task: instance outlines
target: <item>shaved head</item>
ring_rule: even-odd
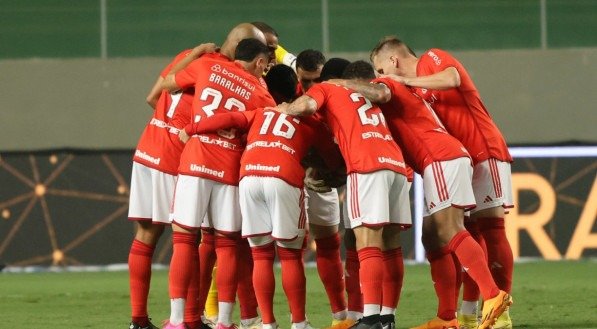
[[[226,39],[222,45],[220,52],[224,55],[233,60],[236,47],[241,40],[251,38],[256,39],[260,41],[264,44],[266,44],[266,40],[265,36],[263,32],[253,25],[249,23],[241,23],[233,28],[229,33]]]

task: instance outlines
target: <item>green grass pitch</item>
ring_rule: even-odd
[[[0,273],[0,328],[42,328],[46,329],[63,328],[127,328],[129,320],[128,275],[125,271],[113,272],[24,273]],[[597,261],[590,260],[575,262],[539,262],[517,263],[515,269],[514,304],[511,310],[515,328],[597,328]],[[436,303],[427,265],[406,265],[405,270],[405,280],[397,315],[397,328],[408,328],[435,316]],[[329,326],[331,320],[327,298],[314,268],[307,268],[308,289],[307,310],[309,319],[315,327]],[[149,309],[151,317],[157,325],[169,315],[169,302],[167,292],[167,271],[154,271]],[[286,303],[281,286],[278,272],[275,308],[278,322],[282,328],[290,328]]]

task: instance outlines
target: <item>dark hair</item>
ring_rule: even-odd
[[[251,22],[251,24],[257,28],[262,32],[265,33],[269,33],[275,35],[276,37],[280,37],[279,36],[275,29],[273,28],[269,25],[264,22],[260,22],[259,21],[255,22]]]
[[[248,38],[240,41],[237,46],[235,52],[235,59],[247,62],[251,62],[257,57],[262,54],[269,58],[269,48],[259,40],[254,38]]]
[[[325,56],[319,51],[311,49],[307,49],[300,52],[297,57],[296,62],[296,67],[311,72],[317,70],[319,65],[323,65],[325,62]]]
[[[351,62],[347,60],[342,58],[330,58],[324,65],[321,72],[320,79],[318,80],[324,81],[335,78],[341,78],[342,74],[345,69]]]
[[[375,78],[375,72],[373,66],[368,62],[362,60],[358,60],[347,65],[343,73],[342,78],[347,79],[363,79],[370,80]]]
[[[395,36],[384,36],[373,49],[370,54],[370,59],[373,60],[373,57],[377,55],[383,48],[390,48],[396,47],[405,50],[412,55],[416,57],[415,52],[411,48],[398,38]]]
[[[275,96],[280,96],[281,99],[276,99],[276,103],[287,102],[295,98],[298,81],[297,75],[291,67],[283,64],[278,64],[269,69],[268,73],[265,75],[264,79],[268,87],[268,89],[274,98],[278,98]]]

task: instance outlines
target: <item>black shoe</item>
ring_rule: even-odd
[[[381,315],[380,319],[383,329],[395,329],[395,316],[392,314],[387,314],[385,315]]]
[[[129,326],[129,329],[160,329],[149,321],[147,326],[143,327],[142,327],[136,323],[135,322],[131,322]]]
[[[383,329],[382,324],[382,323],[378,321],[371,324],[369,324],[367,320],[365,317],[360,319],[352,326],[348,329]],[[377,317],[379,317],[378,314]]]

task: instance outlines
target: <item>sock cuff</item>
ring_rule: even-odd
[[[346,252],[346,259],[349,260],[353,260],[358,261],[358,251],[357,253],[356,249],[347,249]]]
[[[195,246],[197,245],[197,239],[198,237],[196,233],[191,233],[177,232],[176,231],[172,233],[172,240],[174,244],[180,243],[189,244]]]
[[[462,230],[457,233],[450,241],[447,246],[448,250],[453,251],[455,251],[462,242],[467,238],[472,238],[469,232],[465,230]]]
[[[451,253],[450,248],[449,250],[448,246],[444,246],[444,247],[430,251],[429,250],[426,254],[428,260],[431,261],[442,258],[443,257],[446,255]]]
[[[251,252],[254,260],[273,260],[275,257],[275,251],[274,242],[261,246],[251,248]]]
[[[367,259],[376,257],[381,258],[383,257],[381,249],[376,247],[364,247],[366,248],[359,249],[358,252],[358,257],[360,262],[361,262]]]
[[[338,233],[336,233],[333,235],[328,237],[317,239],[315,239],[316,247],[319,250],[338,250],[340,247],[340,237]]]
[[[303,249],[295,249],[282,247],[278,246],[277,249],[280,260],[285,260],[302,259],[303,253]]]
[[[215,241],[215,237],[213,233],[205,231],[202,231],[201,234],[201,243],[209,244],[213,245]]]
[[[152,257],[155,249],[155,246],[150,245],[142,242],[136,239],[134,239],[132,244],[131,246],[130,253],[133,254]]]
[[[238,244],[238,238],[237,238],[233,236],[215,236],[215,246],[216,248],[223,247],[236,247]]]
[[[398,248],[386,250],[382,252],[384,260],[386,260],[393,259],[398,257],[402,258],[402,249],[403,248],[399,247]]]
[[[493,229],[505,229],[505,222],[504,218],[500,217],[486,217],[482,218],[478,218],[477,222],[480,230],[485,231]]]

